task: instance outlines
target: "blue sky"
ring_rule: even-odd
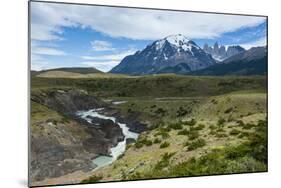
[[[31,4],[31,68],[34,70],[40,70],[61,67],[93,67],[106,72],[115,66],[126,56],[134,53],[154,41],[165,37],[169,35],[181,33],[201,46],[207,43],[212,46],[216,41],[220,44],[227,45],[241,45],[247,49],[254,46],[261,46],[266,44],[266,19],[262,17],[214,14],[167,11],[120,8],[88,6],[33,2]]]

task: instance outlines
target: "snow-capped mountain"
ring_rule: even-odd
[[[245,51],[245,49],[238,45],[234,46],[228,46],[227,48],[223,45],[219,46],[217,42],[216,42],[212,48],[212,46],[208,46],[208,44],[205,44],[203,48],[204,51],[212,55],[213,58],[218,61],[221,62],[226,59],[232,56],[240,53]]]
[[[205,68],[212,65],[216,63],[210,54],[208,54],[202,49],[194,42],[190,40],[182,34],[175,35],[171,35],[162,39],[155,41],[151,44],[141,51],[137,51],[135,54],[127,56],[120,62],[120,64],[113,68],[110,72],[115,73],[123,73],[133,75],[158,74],[156,73],[184,73]]]

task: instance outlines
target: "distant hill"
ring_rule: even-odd
[[[74,67],[70,67],[72,68],[62,68],[50,69],[46,70],[38,71],[31,70],[31,76],[41,77],[46,78],[109,78],[116,77],[118,78],[123,77],[127,77],[127,75],[117,74],[105,73],[98,70],[94,68]]]
[[[267,74],[267,51],[266,47],[255,47],[248,50],[233,56],[225,60],[221,63],[217,64],[201,70],[191,72],[191,73],[188,74],[195,75],[214,75],[218,76],[225,75],[263,75]]]
[[[84,74],[99,73],[103,73],[103,72],[96,69],[92,67],[63,67],[65,68],[60,68],[50,69],[39,71],[36,73],[41,73],[53,71],[61,71],[66,72],[77,73]]]

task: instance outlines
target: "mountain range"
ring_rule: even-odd
[[[203,75],[219,75],[236,74],[240,75],[255,74],[265,74],[267,71],[267,51],[266,47],[258,47],[247,50],[238,45],[226,47],[222,45],[220,46],[216,42],[213,47],[212,47],[205,44],[202,50],[194,41],[190,40],[185,36],[181,34],[171,35],[159,40],[157,40],[145,47],[143,50],[139,51],[132,55],[127,56],[116,66],[109,72],[114,73],[133,75],[142,75],[166,73],[184,74]]]
[[[162,73],[171,72],[184,73],[202,69],[210,66],[216,64],[216,62],[211,55],[207,53],[202,49],[194,42],[188,39],[184,36],[180,34],[172,35],[160,40],[155,41],[151,44],[141,51],[137,51],[135,54],[127,56],[115,67],[109,72],[114,73],[119,73],[133,75],[141,75]]]
[[[265,47],[254,47],[250,49],[230,57],[222,62],[204,69],[199,70],[188,73],[186,74],[195,75],[213,75],[217,76],[230,75],[266,75],[267,73],[267,48]]]
[[[245,51],[245,49],[238,45],[235,45],[226,47],[223,45],[219,46],[217,42],[216,42],[213,47],[209,46],[206,44],[204,45],[203,50],[207,53],[211,54],[213,58],[219,62],[220,62],[232,56],[240,53]]]

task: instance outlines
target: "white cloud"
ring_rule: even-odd
[[[32,53],[35,54],[47,55],[58,56],[66,55],[66,53],[60,50],[53,48],[47,47],[43,47],[37,46],[32,48]]]
[[[264,46],[268,45],[267,44],[267,40],[266,37],[262,37],[264,38],[261,38],[255,41],[247,43],[240,44],[240,46],[241,46],[246,49],[249,49],[253,47]]]
[[[111,51],[116,49],[112,48],[112,44],[110,42],[106,41],[98,40],[94,40],[96,41],[92,41],[91,44],[93,50],[96,51]]]
[[[120,63],[121,60],[126,56],[134,54],[136,50],[131,49],[126,51],[112,54],[107,55],[93,56],[82,56],[81,58],[88,61],[86,61],[81,63],[81,64],[94,67],[104,72],[107,72]]]
[[[100,70],[104,72],[108,72],[109,71],[115,66],[119,64],[119,61],[87,61],[85,62],[81,62],[80,64],[88,66],[93,67]]]
[[[230,15],[214,14],[170,11],[148,10],[140,9],[118,8],[95,6],[52,4],[48,3],[32,2],[31,10],[32,20],[31,35],[32,39],[43,40],[58,40],[62,39],[62,27],[75,27],[79,26],[83,28],[88,27],[113,37],[124,37],[134,39],[159,39],[171,34],[181,33],[190,38],[213,38],[221,35],[222,33],[234,31],[240,28],[255,26],[265,21],[265,18],[261,17],[247,16]]]
[[[52,47],[46,47],[39,45],[41,44],[35,41],[32,41],[31,44],[31,70],[41,70],[50,68],[51,62],[44,57],[44,55],[60,56],[67,55],[66,53],[60,50],[56,49]]]
[[[123,59],[125,57],[129,55],[131,55],[135,53],[135,50],[128,50],[128,51],[118,53],[118,54],[101,55],[99,56],[82,56],[81,58],[85,59],[86,60],[108,60],[119,61]]]

